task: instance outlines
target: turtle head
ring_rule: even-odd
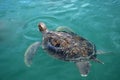
[[[41,22],[38,24],[39,31],[42,32],[46,32],[47,30],[45,23]]]

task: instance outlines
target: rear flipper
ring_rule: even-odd
[[[103,64],[105,63],[96,58],[94,58],[93,61]]]
[[[40,42],[35,42],[29,46],[26,51],[24,57],[24,61],[26,65],[26,66],[30,67],[32,63],[32,60],[36,52],[40,45]]]
[[[93,57],[92,55],[90,59],[93,61],[96,62],[103,64],[105,63],[103,62],[102,61],[98,59],[93,55]]]
[[[95,54],[105,54],[112,53],[112,51],[110,51],[106,52],[101,50],[97,50],[97,53]]]
[[[80,72],[82,77],[86,77],[88,75],[90,67],[90,65],[89,61],[84,61],[82,62],[76,62],[76,66],[77,66]]]

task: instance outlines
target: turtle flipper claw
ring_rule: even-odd
[[[32,60],[36,52],[40,45],[40,42],[35,42],[29,46],[26,51],[24,55],[24,61],[26,65],[26,66],[30,67],[32,63]]]

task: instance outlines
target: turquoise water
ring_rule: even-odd
[[[118,0],[63,0],[11,0],[0,0],[0,80],[119,80],[120,72],[120,38],[120,1]],[[24,53],[28,46],[32,43],[36,41],[41,40],[42,36],[40,32],[38,31],[37,24],[42,21],[46,23],[47,26],[51,31],[59,26],[67,26],[69,27],[78,34],[88,39],[94,43],[96,44],[98,50],[102,50],[106,52],[112,51],[111,52],[113,53],[98,55],[98,58],[104,62],[105,63],[104,65],[97,63],[91,62],[91,69],[89,74],[88,77],[84,78],[81,77],[78,70],[74,64],[75,63],[71,63],[65,62],[52,58],[48,55],[40,48],[37,53],[30,68],[26,67],[24,63]]]

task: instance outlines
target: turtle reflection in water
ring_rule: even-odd
[[[44,23],[40,22],[42,23],[39,23],[38,27],[40,32],[41,32],[43,36],[43,40],[40,44],[40,42],[36,42],[30,45],[26,51],[25,54],[24,59],[25,57],[25,63],[28,67],[29,66],[32,64],[33,55],[34,57],[36,50],[40,47],[38,46],[42,45],[42,48],[49,54],[56,58],[61,60],[70,62],[74,62],[78,68],[81,74],[81,76],[87,76],[88,73],[90,68],[90,64],[89,61],[93,61],[98,62],[103,64],[103,62],[102,62],[96,58],[96,49],[95,45],[91,43],[91,42],[80,36],[79,36],[76,34],[71,30],[65,27],[59,27],[55,30],[57,31],[49,31]]]

